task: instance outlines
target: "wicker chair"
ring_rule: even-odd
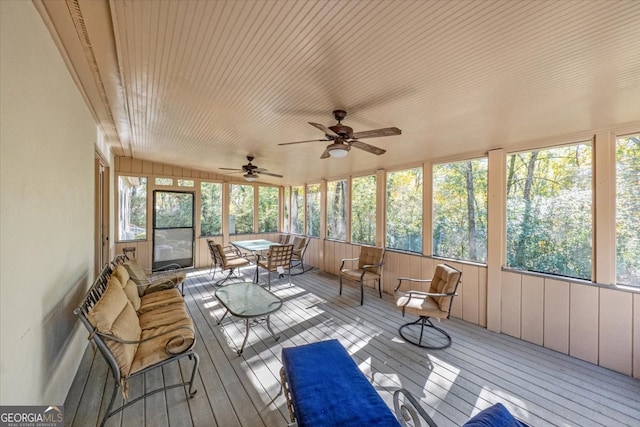
[[[435,318],[439,320],[449,319],[453,298],[456,294],[462,273],[458,270],[446,264],[440,264],[436,266],[433,278],[429,280],[413,279],[400,276],[398,284],[394,291],[396,298],[396,304],[403,314],[410,313],[419,316],[418,320],[402,325],[399,329],[400,335],[407,341],[417,346],[432,349],[441,349],[450,346],[451,338],[448,333],[433,324],[430,319]],[[446,341],[439,345],[422,343],[425,332],[425,326],[437,331],[436,338],[443,335]],[[400,291],[403,282],[420,283],[430,283],[428,292],[418,291],[419,290]],[[411,326],[419,326],[419,331]]]

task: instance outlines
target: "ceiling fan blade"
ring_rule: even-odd
[[[272,173],[264,171],[260,171],[262,172],[258,172],[262,175],[266,175],[281,178],[283,177],[283,175],[277,174]]]
[[[277,144],[281,146],[285,145],[288,145],[304,143],[313,142],[325,142],[328,140],[324,139],[321,139],[317,140],[309,140],[292,142],[282,143]]]
[[[353,147],[358,148],[360,149],[376,155],[380,155],[385,154],[386,150],[367,144],[360,141],[354,140],[353,140],[348,143]]]
[[[243,171],[242,169],[232,168],[218,168],[221,170],[239,171],[241,172]]]
[[[325,159],[330,157],[329,151],[330,150],[326,149],[325,150],[320,157],[320,159]]]
[[[308,122],[308,123],[322,131],[327,135],[334,137],[339,138],[340,136],[327,127],[321,124],[310,122]]]
[[[401,134],[401,130],[395,127],[388,127],[390,128],[385,128],[366,131],[358,132],[354,133],[352,137],[355,139],[359,139],[379,137],[399,135]]]

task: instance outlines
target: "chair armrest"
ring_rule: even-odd
[[[412,295],[428,296],[433,297],[457,296],[458,294],[456,292],[450,293],[432,293],[414,290],[411,290],[407,292],[407,294]]]
[[[367,269],[378,267],[384,266],[382,265],[385,263],[379,263],[377,264],[371,264],[363,265],[363,267],[362,268],[366,270]]]
[[[404,281],[408,281],[422,283],[428,283],[432,282],[432,279],[415,279],[407,277],[399,277],[398,280],[398,284],[394,290],[394,292],[397,292],[401,286],[403,280]]]
[[[437,427],[437,425],[421,406],[419,402],[410,392],[405,389],[399,389],[394,392],[393,398],[395,415],[401,426],[405,427],[411,425],[421,425],[420,418],[421,418],[426,422],[429,427]],[[399,401],[401,397],[405,398],[403,402]]]
[[[344,266],[345,262],[350,262],[357,261],[360,259],[358,258],[354,258],[350,259],[342,259],[341,266],[340,265],[340,270],[342,270]]]
[[[95,329],[89,338],[94,334],[99,336],[104,339],[113,341],[127,345],[140,344],[166,335],[173,334],[167,341],[165,348],[166,353],[170,355],[175,355],[183,353],[186,350],[175,353],[171,351],[171,345],[173,342],[178,340],[185,341],[184,335],[178,332],[181,330],[186,330],[192,333],[194,337],[195,337],[195,331],[191,327],[184,325],[144,338],[140,340],[125,340],[113,335],[101,332]],[[195,343],[195,339],[189,348],[192,348]]]

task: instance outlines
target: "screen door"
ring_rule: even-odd
[[[194,250],[194,192],[165,191],[155,190],[153,200],[154,205],[153,218],[153,270],[170,267],[172,265],[183,267],[193,266]]]

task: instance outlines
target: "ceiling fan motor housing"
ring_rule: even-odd
[[[341,137],[341,139],[351,139],[353,134],[353,130],[351,127],[339,124],[335,125],[328,128],[330,129]]]

